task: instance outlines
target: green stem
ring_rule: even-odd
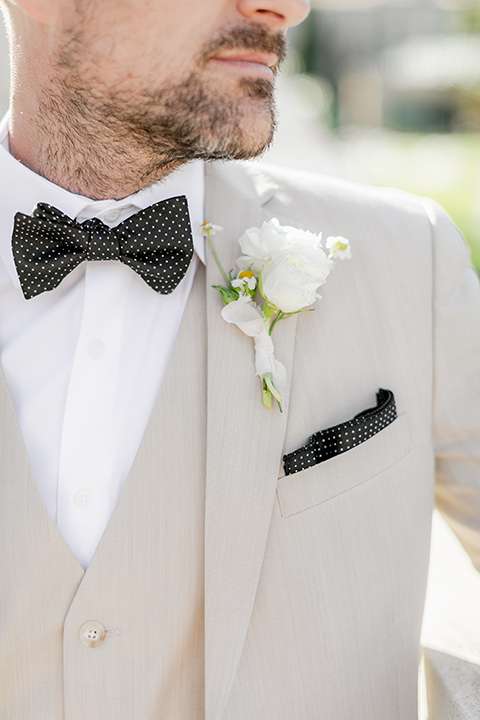
[[[271,335],[276,323],[284,317],[284,313],[283,313],[280,311],[279,311],[276,316],[271,325],[269,330],[269,334]]]
[[[209,230],[207,230],[207,235],[215,260],[226,283],[227,287],[230,287],[230,282],[224,271],[222,266],[216,253],[213,242],[211,236],[211,234]]]

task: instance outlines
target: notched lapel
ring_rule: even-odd
[[[253,341],[234,326],[226,323],[221,317],[222,299],[210,286],[221,283],[221,276],[211,252],[207,247],[208,391],[207,400],[207,455],[205,545],[206,679],[206,720],[218,720],[225,708],[239,662],[250,620],[266,544],[284,441],[296,322],[296,316],[276,326],[274,333],[276,356],[287,367],[288,379],[282,415],[276,406],[269,411],[262,404],[259,378],[255,374]],[[258,195],[251,198],[222,181],[221,174],[211,170],[207,179],[206,220],[223,227],[223,232],[215,236],[215,249],[227,273],[240,253],[238,239],[248,227],[260,225],[272,216],[263,208]]]

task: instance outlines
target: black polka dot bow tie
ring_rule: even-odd
[[[185,275],[193,254],[193,241],[186,196],[178,196],[158,203],[134,215],[112,229],[96,218],[80,223],[71,219],[53,207],[43,203],[38,204],[31,217],[18,212],[15,217],[12,245],[15,264],[24,296],[28,299],[55,288],[62,280],[84,260],[118,260],[138,273],[151,288],[161,294],[170,294]]]

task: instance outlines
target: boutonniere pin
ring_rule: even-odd
[[[223,229],[208,222],[203,223],[202,228],[208,239],[225,284],[212,286],[220,293],[224,304],[221,315],[227,322],[235,324],[242,332],[254,340],[256,373],[261,380],[262,397],[265,407],[271,408],[273,396],[282,412],[281,402],[287,378],[285,367],[275,358],[272,333],[276,323],[296,314],[312,310],[312,305],[321,297],[317,291],[326,281],[336,258],[349,259],[351,254],[349,241],[343,237],[328,237],[323,250],[322,235],[281,225],[275,217],[268,222],[264,222],[261,228],[251,227],[238,239],[243,255],[237,259],[238,272],[229,271],[228,277],[217,256],[212,238],[214,234]],[[257,290],[262,299],[259,303],[255,301]]]

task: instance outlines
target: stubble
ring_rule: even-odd
[[[106,87],[85,60],[81,35],[77,31],[68,38],[55,59],[53,80],[39,107],[40,133],[45,164],[42,173],[70,190],[99,199],[107,197],[123,197],[158,180],[182,164],[194,159],[216,160],[247,159],[260,155],[271,143],[275,128],[274,84],[270,79],[246,78],[239,79],[235,94],[220,89],[206,80],[206,68],[211,59],[228,49],[253,50],[276,54],[279,60],[275,73],[286,54],[286,42],[283,36],[270,33],[262,25],[251,25],[226,29],[204,47],[193,64],[194,70],[186,77],[176,82],[166,83],[153,91],[150,87]]]

